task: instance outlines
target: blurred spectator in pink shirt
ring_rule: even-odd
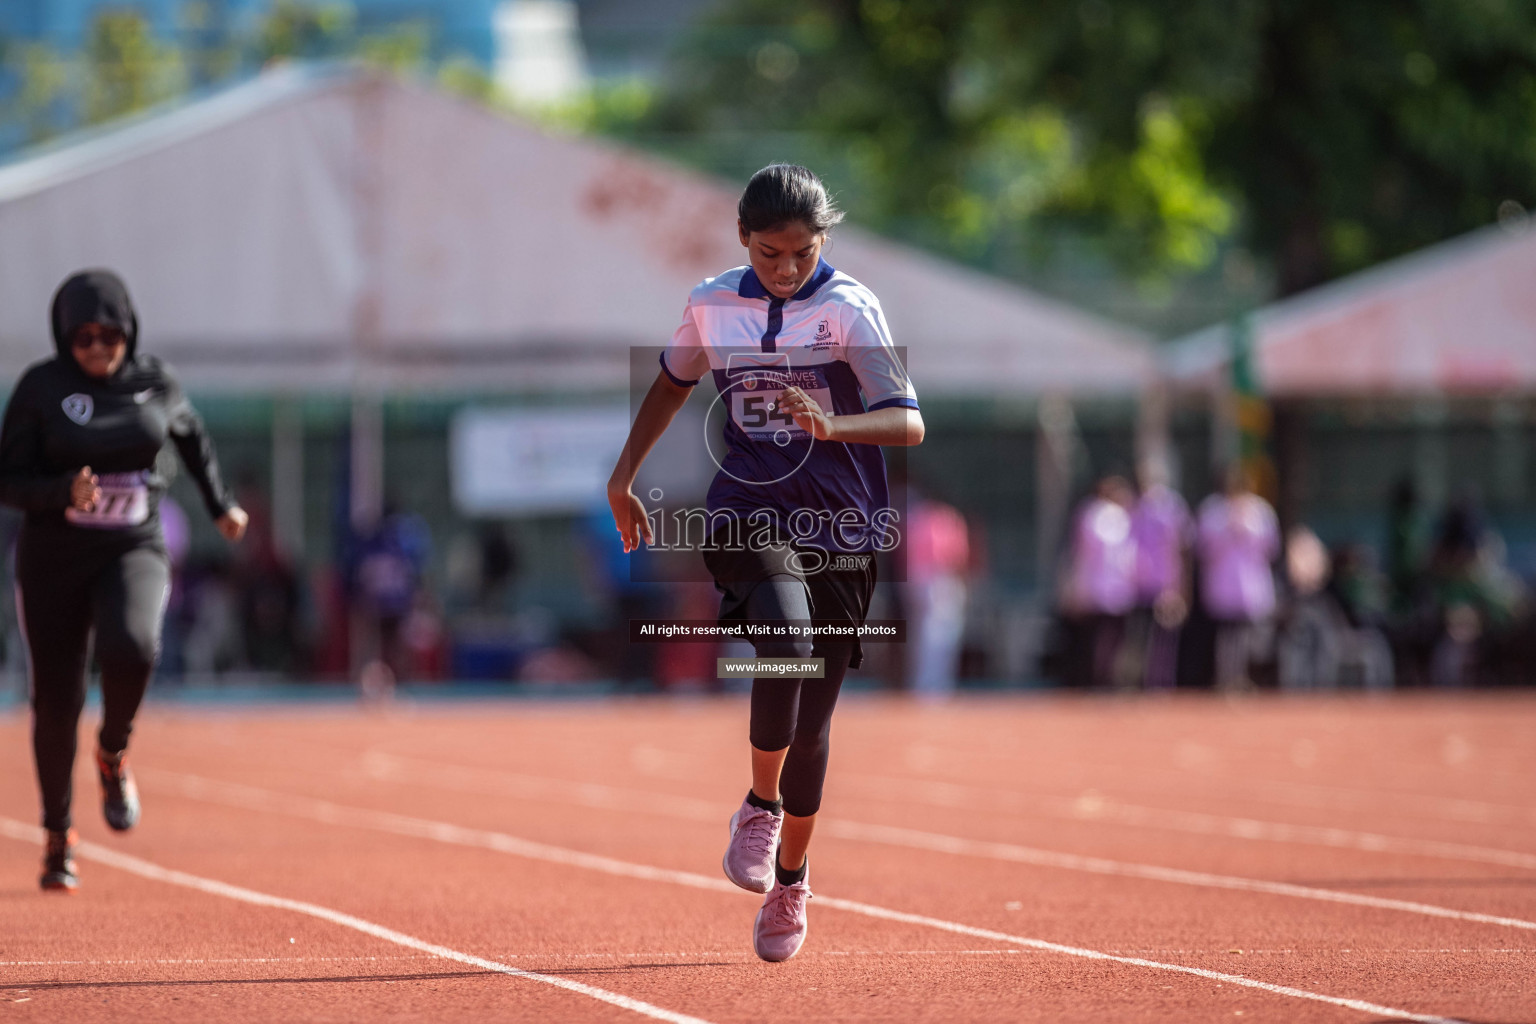
[[[1275,511],[1263,498],[1253,492],[1242,466],[1229,468],[1224,492],[1207,497],[1198,509],[1197,544],[1201,566],[1201,597],[1206,611],[1216,625],[1216,684],[1218,689],[1231,691],[1253,688],[1247,672],[1260,627],[1267,624],[1275,611],[1276,595],[1272,564],[1279,552],[1279,530]]]
[[[966,576],[970,561],[970,545],[966,521],[956,509],[942,502],[914,496],[906,542],[908,584],[907,595],[909,622],[907,672],[909,689],[927,698],[944,697],[955,689],[961,639],[965,620]]]
[[[1193,539],[1194,528],[1190,510],[1182,496],[1168,485],[1166,466],[1149,460],[1140,467],[1141,494],[1131,514],[1131,536],[1136,548],[1137,631],[1144,637],[1143,684],[1148,690],[1165,690],[1174,688],[1179,632],[1188,614],[1185,557]]]
[[[1099,482],[1093,495],[1081,505],[1074,522],[1071,555],[1063,590],[1063,611],[1077,625],[1072,662],[1076,663],[1075,682],[1095,688],[1109,688],[1115,684],[1115,669],[1124,634],[1127,615],[1136,604],[1137,553],[1132,531],[1131,510],[1134,498],[1130,484],[1120,476],[1107,476]]]

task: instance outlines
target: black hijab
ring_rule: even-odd
[[[137,318],[125,285],[115,273],[102,269],[80,271],[69,277],[59,288],[52,301],[51,320],[54,341],[59,357],[75,361],[70,348],[73,334],[82,324],[95,323],[120,329],[128,342],[125,363],[133,360],[137,344]]]

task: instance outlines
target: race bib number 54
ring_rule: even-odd
[[[744,384],[731,390],[731,407],[733,420],[752,441],[774,441],[781,444],[791,440],[806,440],[810,434],[798,426],[792,416],[779,409],[777,402],[783,387],[783,381],[759,378],[755,387],[748,389]],[[830,388],[805,388],[806,393],[825,411],[830,413],[833,407]]]
[[[90,511],[69,507],[65,513],[66,519],[75,525],[101,529],[124,529],[141,524],[147,520],[149,512],[149,491],[144,473],[105,474],[99,477],[100,498]]]

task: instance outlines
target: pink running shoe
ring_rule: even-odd
[[[756,918],[754,933],[754,949],[758,956],[765,961],[778,962],[791,958],[800,950],[808,931],[807,901],[813,896],[808,886],[808,870],[801,880],[788,886],[776,882]]]
[[[775,882],[775,859],[783,817],[756,807],[745,800],[730,820],[731,838],[722,862],[725,876],[738,886],[756,893],[768,893]]]

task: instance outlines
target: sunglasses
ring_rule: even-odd
[[[109,350],[126,343],[126,338],[117,332],[90,333],[82,332],[74,337],[71,342],[72,348],[77,351],[86,351],[95,345]]]

